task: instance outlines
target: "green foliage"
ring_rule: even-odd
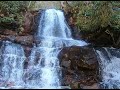
[[[35,6],[36,1],[30,1],[28,5],[28,8],[31,10],[36,7]]]
[[[17,22],[21,28],[23,20],[23,18],[24,18],[22,14],[22,12],[26,11],[27,9],[28,3],[30,2],[26,1],[0,1],[0,23],[12,23],[17,21]]]
[[[8,23],[12,23],[14,20],[14,18],[7,17],[1,18],[0,16],[0,23],[4,22]]]
[[[116,30],[120,30],[120,2],[116,1],[112,2],[113,7],[112,5],[113,11],[110,23],[111,23],[111,27],[115,28]],[[118,9],[118,7],[119,7],[119,8]]]
[[[110,25],[115,28],[120,29],[120,10],[113,10],[114,6],[115,8],[120,7],[120,3],[116,1],[76,1],[78,2],[73,2],[72,10],[71,11],[73,14],[73,18],[77,19],[76,20],[76,24],[80,30],[87,31],[93,31],[97,29],[99,27],[108,27],[106,26]]]
[[[21,12],[22,9],[23,11],[26,7],[28,2],[26,1],[0,1],[0,9],[2,13],[7,14],[15,14]]]

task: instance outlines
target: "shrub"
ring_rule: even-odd
[[[102,27],[103,28],[108,26],[109,25],[112,27],[119,29],[120,29],[120,12],[119,10],[115,10],[112,8],[117,7],[115,8],[120,7],[120,3],[116,1],[80,1],[74,2],[73,0],[72,5],[71,12],[72,12],[74,20],[76,20],[76,23],[75,24],[80,30],[85,31],[93,31],[99,28],[100,27]]]
[[[27,9],[28,1],[0,1],[0,23],[13,23],[17,21],[19,24],[19,26],[21,26],[23,18],[23,16],[21,12],[25,11]]]

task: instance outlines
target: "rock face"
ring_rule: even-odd
[[[15,30],[12,28],[8,29],[10,28],[5,29],[7,28],[0,28],[0,40],[2,41],[6,40],[5,41],[7,40],[12,42],[15,43],[21,44],[29,47],[30,46],[31,47],[32,46],[34,42],[34,38],[33,38],[36,31],[35,30],[37,29],[38,25],[38,20],[36,20],[38,13],[38,11],[26,11],[28,12],[23,12],[23,14],[24,18],[23,23],[21,27],[22,28],[16,28],[16,30]]]
[[[87,47],[71,46],[73,47],[67,47],[62,49],[58,56],[60,60],[60,64],[62,68],[62,73],[63,71],[62,75],[63,79],[62,78],[63,85],[71,85],[71,88],[77,88],[75,89],[82,88],[81,85],[90,86],[95,85],[93,84],[97,83],[98,77],[97,75],[98,71],[98,64],[97,57],[95,53],[93,48]]]
[[[25,35],[32,34],[33,36],[34,32],[34,27],[36,23],[35,24],[35,20],[34,20],[38,12],[39,11],[32,11],[30,12],[25,12],[24,16],[23,27],[19,34],[20,35]]]
[[[26,36],[22,36],[8,35],[0,35],[0,40],[6,40],[10,41],[14,43],[17,43],[28,46],[32,46],[34,41],[33,36],[31,35]]]
[[[0,34],[5,35],[17,35],[17,32],[7,29],[3,30],[2,31],[1,29]]]
[[[34,39],[33,41],[33,36],[31,35],[27,35],[29,36],[18,36],[15,38],[15,42],[17,42],[24,45],[30,45],[28,46],[33,45]]]

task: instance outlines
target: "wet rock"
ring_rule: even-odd
[[[26,58],[24,62],[24,69],[27,69],[29,62],[29,57],[31,53],[32,47],[26,46],[23,45],[24,50]]]
[[[81,88],[84,89],[100,89],[99,85],[97,84],[99,83],[96,83],[90,86],[87,86],[81,85]]]
[[[15,42],[25,45],[27,45],[30,46],[28,45],[32,46],[34,41],[33,36],[31,35],[27,35],[29,36],[16,36],[15,38]]]
[[[32,49],[32,47],[24,46],[23,46],[26,58],[27,57],[29,57]]]
[[[35,57],[35,64],[38,64],[40,60],[40,56],[41,56],[40,52],[36,52],[35,55],[36,59]]]
[[[99,67],[97,59],[98,61],[98,59],[94,50],[95,49],[85,46],[80,47],[78,46],[73,46],[69,47],[66,47],[62,49],[58,56],[58,57],[60,60],[60,64],[62,68],[62,84],[64,85],[68,85],[66,86],[70,85],[73,90],[73,88],[76,89],[81,88],[80,85],[83,84],[85,86],[89,86],[93,85],[93,84],[98,82],[98,75]]]
[[[6,40],[10,41],[14,43],[22,44],[23,45],[32,46],[34,41],[34,40],[32,35],[25,36],[21,36],[7,35],[0,35],[0,39],[1,41]]]
[[[71,68],[75,68],[75,67],[79,68],[90,69],[96,69],[96,68],[98,64],[97,57],[95,53],[93,48],[85,47],[74,46],[70,47],[67,47],[62,49],[58,56],[61,61],[61,62],[70,61],[71,61]],[[65,66],[64,63],[63,65]]]
[[[62,66],[67,67],[69,68],[71,64],[71,63],[70,59],[69,61],[62,61]]]

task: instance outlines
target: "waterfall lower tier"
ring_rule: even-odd
[[[100,68],[101,73],[102,77],[102,82],[100,83],[102,88],[107,89],[120,89],[120,50],[119,50],[112,48],[100,48],[102,49],[98,49],[97,52],[100,58],[100,61],[99,62],[101,67]]]

